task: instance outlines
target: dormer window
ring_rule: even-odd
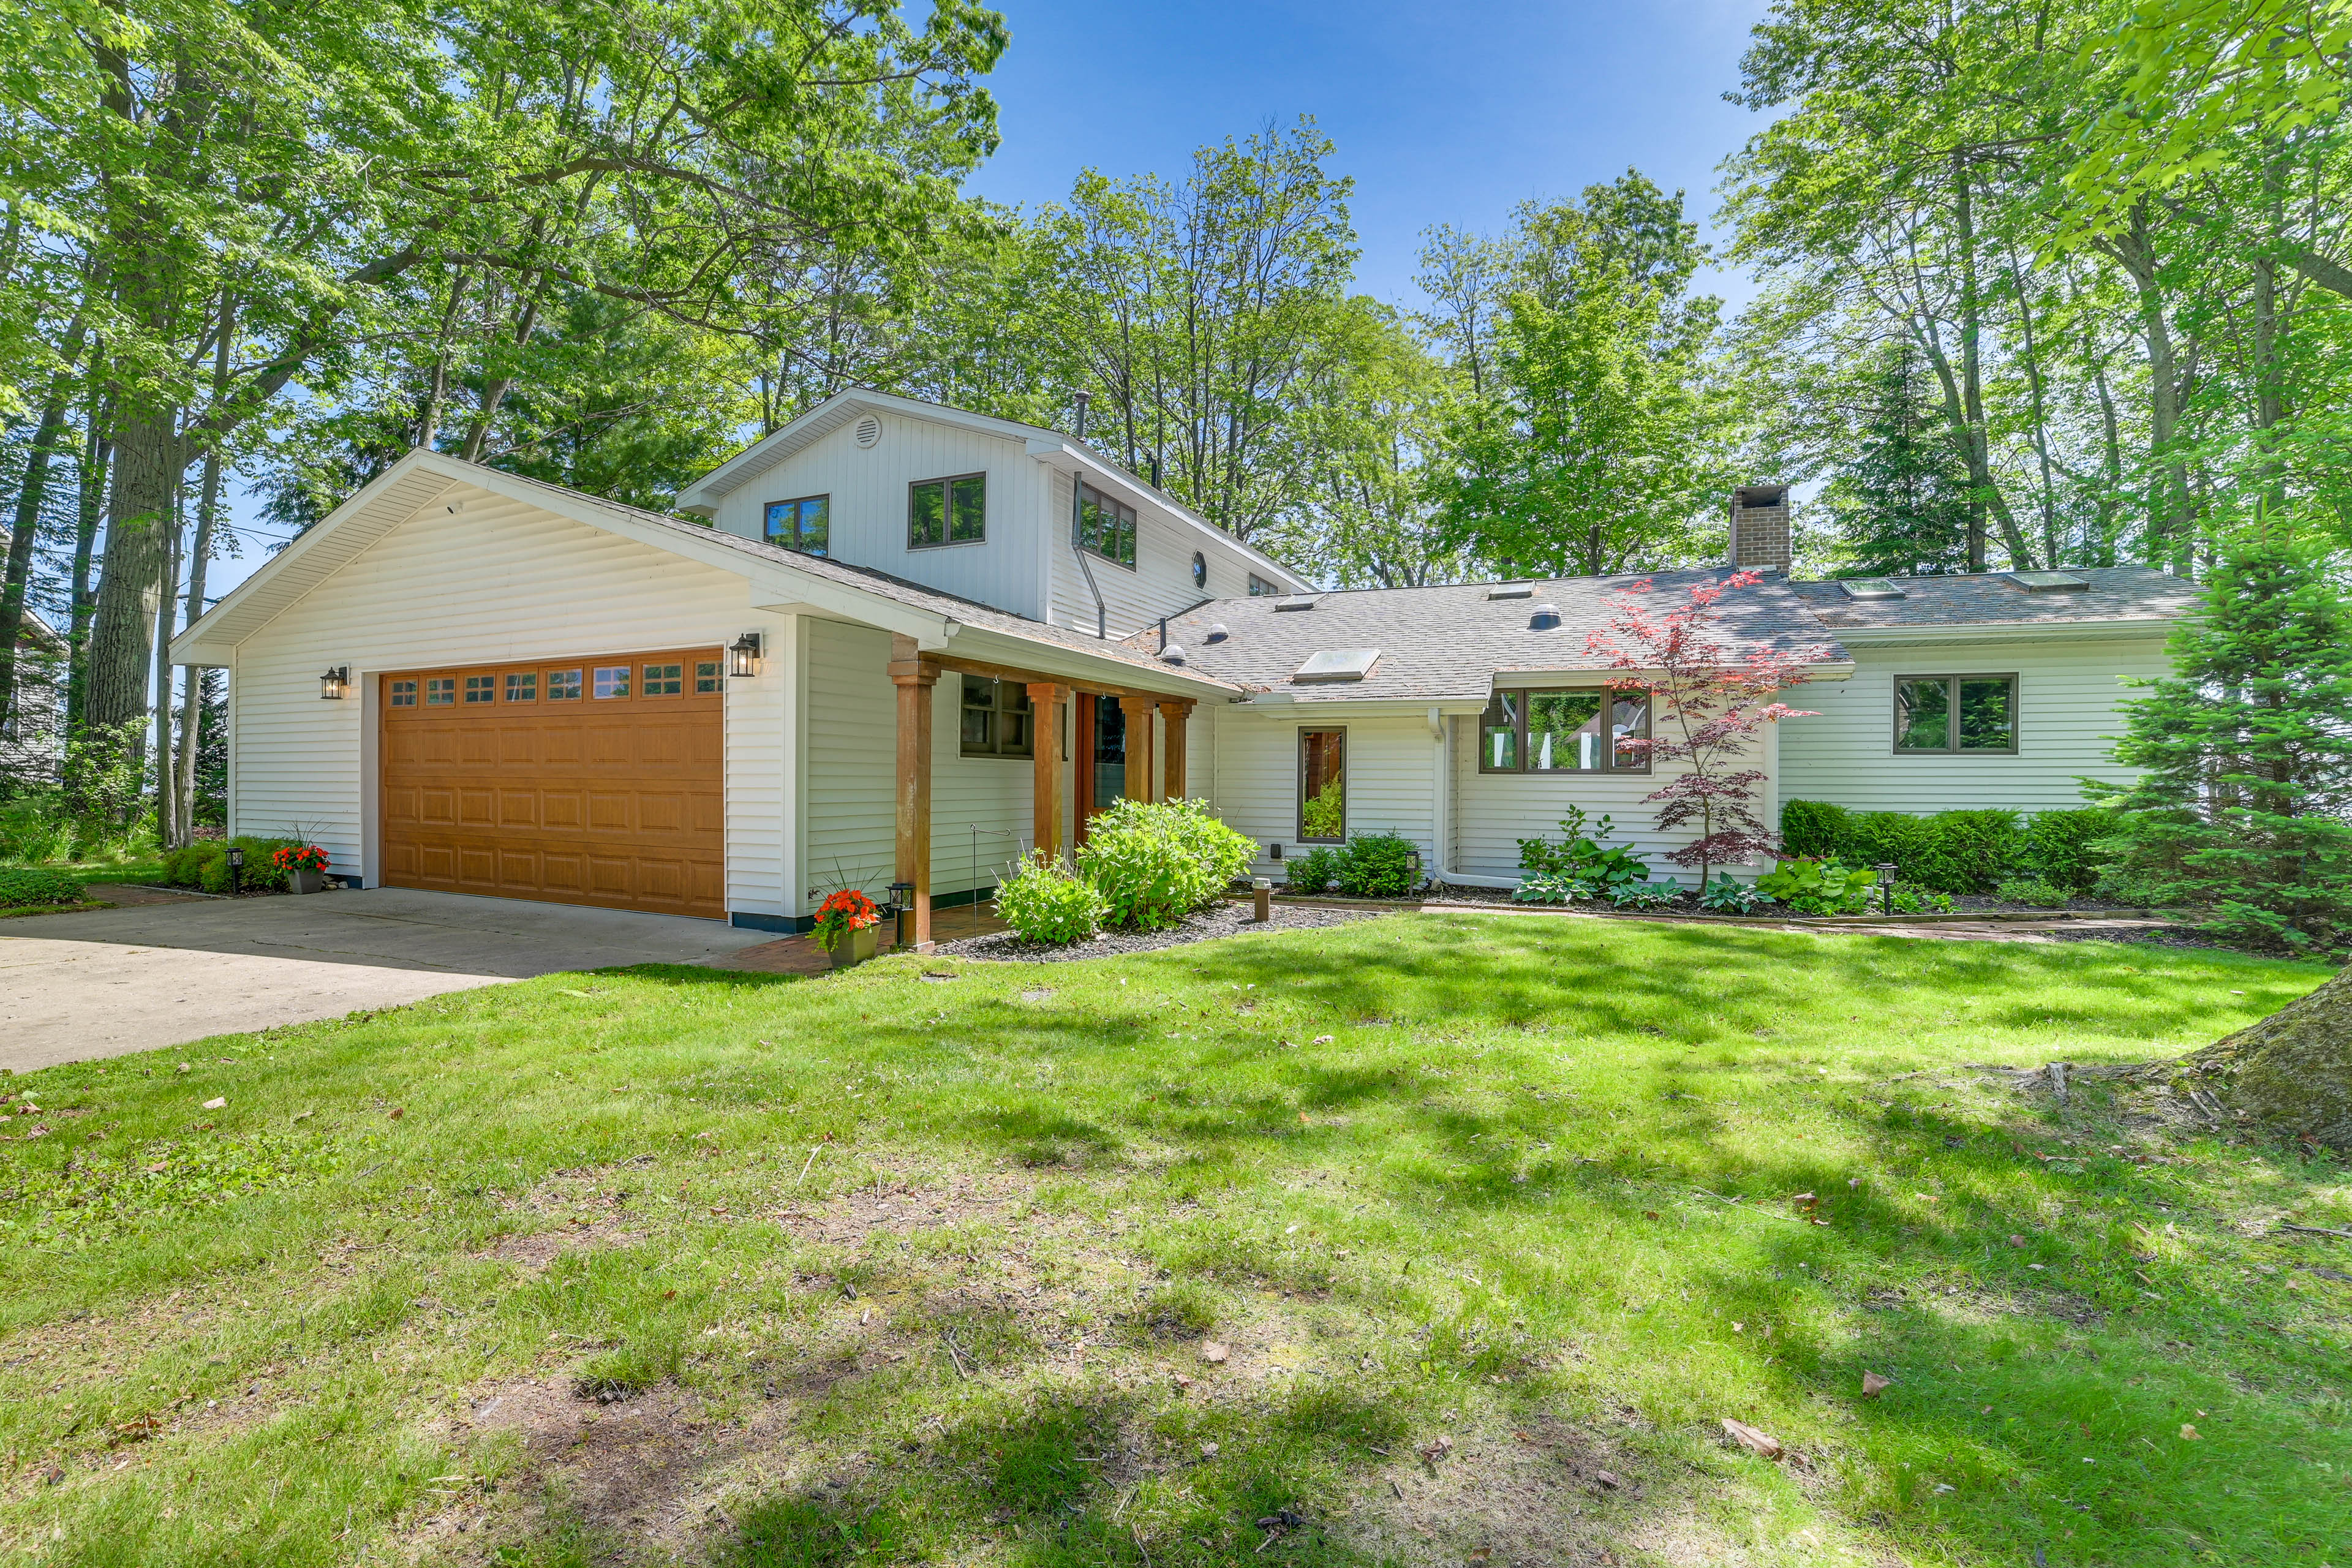
[[[1133,509],[1105,495],[1082,481],[1077,487],[1078,508],[1077,542],[1080,547],[1103,559],[1132,570],[1136,564],[1137,514]]]

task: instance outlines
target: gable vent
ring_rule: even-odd
[[[1276,612],[1302,611],[1312,610],[1318,603],[1318,595],[1292,595],[1278,598],[1273,607]]]
[[[1506,584],[1490,586],[1486,595],[1488,600],[1512,600],[1531,598],[1533,594],[1533,584]]]
[[[2087,590],[2090,585],[2087,579],[2074,574],[2062,571],[2020,571],[2008,574],[2011,581],[2029,592],[2039,593]]]
[[[856,424],[854,437],[856,446],[863,449],[870,449],[877,444],[882,433],[882,423],[877,416],[870,414],[861,417]]]

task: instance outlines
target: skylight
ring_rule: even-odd
[[[2044,592],[2086,590],[2090,585],[2087,579],[2073,573],[2059,571],[2017,571],[2008,574],[2011,580],[2029,592]]]
[[[1276,612],[1312,610],[1318,601],[1318,595],[1291,595],[1278,598],[1273,607]]]
[[[1490,586],[1486,595],[1488,600],[1527,599],[1533,596],[1533,585],[1527,584],[1503,584]]]
[[[1906,598],[1907,595],[1899,584],[1888,578],[1863,578],[1842,581],[1841,586],[1845,597],[1856,600],[1884,600]]]
[[[1293,675],[1293,681],[1299,683],[1350,681],[1364,679],[1381,655],[1378,649],[1320,650],[1308,658]]]

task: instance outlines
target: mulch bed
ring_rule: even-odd
[[[1188,917],[1176,927],[1150,932],[1108,931],[1087,942],[1066,946],[1029,943],[1012,932],[994,933],[939,944],[934,952],[978,959],[1040,963],[1080,961],[1145,952],[1250,932],[1332,927],[1375,917],[1386,911],[1373,909],[1318,908],[1276,904],[1267,923],[1257,923],[1248,901],[1224,902]]]

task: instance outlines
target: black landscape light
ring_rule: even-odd
[[[229,869],[229,881],[231,896],[236,896],[241,889],[241,874],[246,861],[246,851],[242,847],[232,844],[227,849],[226,858]]]
[[[1893,915],[1892,895],[1897,867],[1892,863],[1881,863],[1874,867],[1882,889],[1883,912]]]
[[[898,881],[890,885],[889,891],[892,912],[896,918],[894,945],[902,948],[908,945],[911,940],[907,922],[912,911],[916,885],[909,881]]]

